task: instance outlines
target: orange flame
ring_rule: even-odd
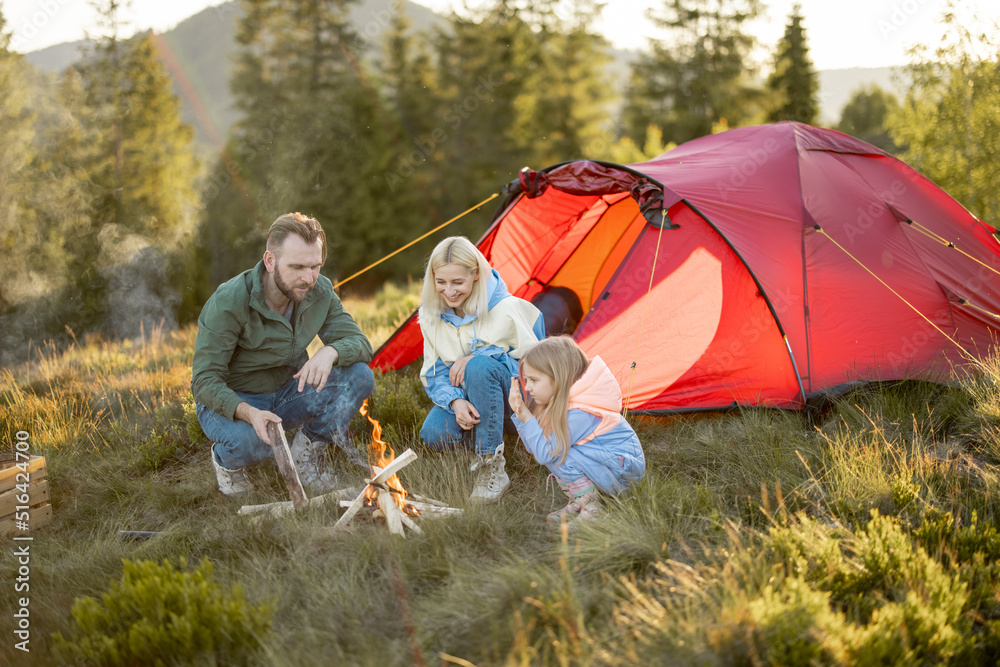
[[[360,414],[366,417],[372,425],[372,441],[369,447],[369,460],[374,453],[376,459],[373,464],[372,477],[376,475],[375,466],[384,470],[395,458],[395,453],[391,446],[381,439],[382,428],[379,422],[368,414],[367,400],[366,398],[359,410]],[[392,496],[396,504],[403,510],[412,514],[417,511],[404,501],[408,494],[395,474],[387,480],[385,485],[393,491]],[[366,499],[373,505],[377,504],[377,492],[370,485],[366,492]]]

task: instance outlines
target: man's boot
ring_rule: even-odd
[[[339,438],[335,438],[335,444],[347,457],[350,462],[355,465],[370,471],[370,464],[367,452],[355,445],[347,437]]]
[[[248,492],[252,489],[251,485],[244,468],[232,469],[225,468],[219,464],[214,453],[214,443],[211,452],[211,457],[217,480],[219,490],[226,496],[233,496]]]
[[[320,459],[326,444],[319,441],[311,441],[300,429],[295,436],[290,446],[291,456],[297,470],[300,481],[304,487],[317,485],[321,480],[321,473],[319,467]]]
[[[504,445],[502,442],[492,455],[478,455],[476,460],[469,469],[479,472],[472,492],[469,498],[469,502],[480,503],[497,502],[509,485],[510,481],[505,469]]]

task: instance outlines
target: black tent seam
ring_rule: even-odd
[[[789,353],[793,371],[798,381],[798,386],[802,388],[803,384],[790,349],[788,349],[787,336],[782,324],[774,308],[770,298],[757,277],[745,260],[728,239],[714,224],[710,219],[706,216],[692,203],[683,197],[682,202],[688,206],[708,224],[719,236],[731,250],[744,266],[756,285],[758,290],[765,302],[779,330],[786,348]],[[807,400],[807,396],[802,396],[803,404]],[[801,389],[796,393],[803,393]]]

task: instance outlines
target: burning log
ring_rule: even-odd
[[[264,513],[280,516],[306,506],[318,506],[337,501],[346,509],[334,526],[324,532],[333,533],[348,525],[363,507],[373,508],[372,516],[379,516],[385,519],[390,533],[406,537],[404,527],[418,533],[423,532],[412,517],[419,513],[429,516],[451,516],[462,513],[460,509],[451,508],[439,501],[421,496],[408,494],[397,477],[397,472],[417,459],[417,454],[408,448],[397,458],[391,447],[381,439],[381,424],[368,414],[366,401],[361,405],[360,413],[368,418],[373,427],[370,449],[376,463],[372,467],[372,477],[367,481],[359,494],[356,489],[341,489],[310,499],[306,497],[293,462],[286,438],[280,424],[268,423],[269,438],[276,443],[273,447],[278,467],[289,491],[291,501],[244,506],[237,512],[241,515],[254,515],[253,520],[259,520]],[[345,500],[357,493],[353,501]]]
[[[374,477],[367,481],[364,488],[354,501],[346,504],[347,509],[335,525],[335,529],[347,524],[370,499],[374,498],[385,515],[385,503],[381,494],[383,493],[386,500],[398,509],[395,500],[391,497],[391,493],[385,485],[390,478],[394,477],[397,471],[414,461],[418,455],[408,448],[403,454],[393,460],[383,469],[373,466]]]
[[[422,531],[406,510],[430,516],[452,516],[460,514],[462,510],[449,507],[439,501],[419,496],[407,495],[405,491],[397,491],[386,485],[400,469],[414,461],[418,456],[408,448],[403,454],[393,460],[383,469],[373,465],[374,476],[366,482],[366,486],[353,501],[341,501],[339,505],[347,509],[330,532],[335,532],[348,525],[361,509],[367,506],[379,508],[375,511],[385,518],[390,533],[405,536],[404,526],[418,533]],[[403,508],[398,501],[402,497]],[[413,500],[418,497],[422,500]]]

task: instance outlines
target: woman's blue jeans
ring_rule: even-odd
[[[318,393],[315,387],[307,385],[299,394],[297,379],[291,378],[278,392],[267,394],[249,394],[237,392],[239,397],[254,408],[269,411],[281,417],[283,429],[287,432],[299,427],[310,440],[331,443],[346,444],[347,430],[351,420],[365,399],[371,395],[374,387],[373,372],[366,364],[359,362],[346,367],[333,367],[323,391]],[[241,420],[233,420],[215,413],[199,403],[195,409],[204,434],[215,444],[216,461],[225,468],[237,469],[273,456],[270,446],[259,438],[251,425]]]
[[[459,427],[454,413],[435,404],[422,425],[420,436],[427,446],[438,451],[460,447],[474,450],[479,455],[492,455],[502,441],[504,431],[516,434],[516,429],[510,418],[510,410],[507,399],[510,387],[511,374],[506,365],[487,355],[473,357],[466,365],[464,385],[467,399],[479,412],[481,422],[468,432]]]

